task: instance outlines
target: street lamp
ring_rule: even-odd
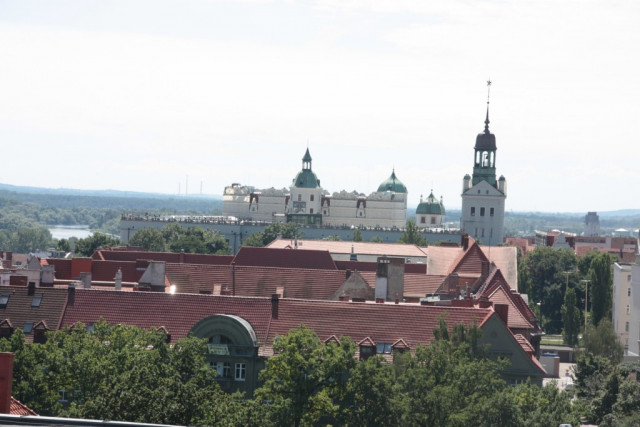
[[[587,324],[587,315],[588,311],[587,310],[588,294],[588,290],[589,284],[591,280],[589,279],[584,279],[580,281],[585,283],[585,334],[586,336]]]
[[[568,279],[570,274],[574,272],[575,271],[563,271],[562,274],[564,274],[566,277],[566,279],[565,294],[568,288]]]

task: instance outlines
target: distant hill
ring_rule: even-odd
[[[197,194],[181,195],[157,193],[153,193],[113,190],[84,190],[64,188],[60,188],[54,189],[50,188],[23,186],[18,186],[0,183],[0,190],[24,194],[66,195],[79,196],[105,197],[138,198],[148,198],[171,199],[179,198],[182,199],[205,199],[222,200],[221,195],[201,195]]]

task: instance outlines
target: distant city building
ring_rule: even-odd
[[[629,347],[629,333],[631,326],[631,312],[633,307],[632,298],[632,277],[631,264],[613,263],[613,282],[612,315],[612,321],[615,331],[618,335],[622,344],[628,349]]]
[[[588,212],[585,217],[585,229],[584,236],[600,236],[600,224],[599,217],[596,212]]]
[[[367,196],[357,192],[337,191],[331,195],[321,187],[320,181],[312,169],[312,158],[308,149],[302,159],[302,168],[294,178],[289,189],[278,190],[274,188],[263,190],[257,190],[249,186],[242,186],[236,183],[225,188],[223,198],[223,217],[235,217],[241,220],[277,222],[294,222],[302,225],[401,228],[405,226],[407,213],[407,188],[397,177],[394,170],[389,178],[382,182],[376,191]]]
[[[443,204],[442,197],[438,201],[435,197],[432,189],[426,200],[421,199],[416,211],[416,222],[418,227],[422,229],[425,228],[440,228],[444,226],[445,209]]]
[[[504,216],[506,193],[506,179],[502,176],[496,180],[496,153],[497,149],[495,135],[489,132],[489,109],[487,104],[487,109],[484,132],[477,135],[474,151],[474,161],[473,176],[465,175],[463,179],[462,195],[461,231],[470,235],[484,244],[491,245],[498,245],[503,242],[504,226]]]

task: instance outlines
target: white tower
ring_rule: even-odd
[[[496,246],[503,243],[504,227],[504,214],[506,194],[506,179],[502,176],[496,181],[496,170],[495,166],[497,146],[495,136],[489,132],[489,96],[487,102],[487,109],[484,132],[477,135],[474,151],[474,167],[472,176],[466,175],[463,179],[461,223],[461,230],[483,244]],[[487,81],[489,89],[492,82]]]

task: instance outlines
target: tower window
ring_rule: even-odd
[[[314,212],[313,208],[310,208],[310,214],[313,214]]]
[[[494,208],[492,208],[494,207],[490,208],[490,216],[492,216],[493,218],[494,214]]]
[[[471,207],[470,211],[470,215],[473,216],[475,216],[475,207]]]
[[[310,196],[310,201],[314,202],[312,201],[314,201],[314,196],[312,193]]]
[[[298,194],[298,201],[302,201],[302,195],[300,194]]]
[[[431,224],[435,224],[436,223],[436,219],[435,216],[432,216],[431,219]]]
[[[421,218],[421,223],[424,224],[426,223],[426,219],[423,215]]]
[[[486,208],[482,207],[480,209],[480,216],[483,216],[481,217],[485,216],[485,209]]]

